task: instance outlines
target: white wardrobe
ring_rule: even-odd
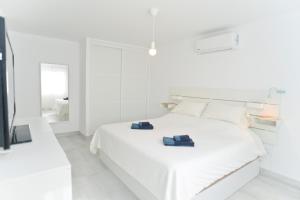
[[[85,53],[85,75],[84,86],[85,100],[83,113],[82,119],[85,119],[82,132],[87,135],[93,134],[97,127],[103,124],[124,121],[143,119],[147,118],[148,106],[149,76],[149,63],[150,59],[147,53],[147,49],[139,47],[113,43],[91,39],[87,39]]]

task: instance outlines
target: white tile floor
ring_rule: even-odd
[[[73,189],[73,200],[137,200],[133,193],[127,189],[127,188],[98,158],[89,152],[89,145],[90,139],[78,134],[63,136],[59,136],[58,140],[65,151],[72,165]],[[300,200],[300,190],[280,182],[269,177],[259,176],[241,189],[228,200]]]

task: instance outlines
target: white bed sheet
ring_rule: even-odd
[[[94,136],[90,147],[92,153],[96,153],[99,148],[112,160],[147,189],[159,200],[190,200],[198,193],[219,179],[232,172],[265,153],[263,146],[259,138],[248,129],[243,129],[231,123],[216,120],[197,118],[171,113],[159,118],[149,120],[154,126],[155,130],[130,130],[130,123],[121,123],[105,125],[98,128]],[[179,135],[181,134],[188,134],[195,141],[195,147],[172,147],[164,146],[162,142],[162,136],[168,136]]]

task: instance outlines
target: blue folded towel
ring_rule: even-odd
[[[138,123],[140,127],[146,127],[151,126],[150,122],[140,122]]]
[[[175,141],[182,142],[186,142],[191,140],[189,136],[190,135],[176,135],[178,136],[174,136],[173,138]]]
[[[173,138],[169,137],[163,137],[163,142],[165,146],[181,146],[194,147],[194,143],[192,139],[190,139],[186,141],[176,141],[174,138],[173,136]]]
[[[137,123],[132,123],[131,128],[131,129],[135,129],[148,130],[152,130],[154,128],[152,124],[148,122],[141,122]]]

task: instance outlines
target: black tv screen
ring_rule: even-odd
[[[13,123],[16,111],[15,100],[15,95],[14,72],[14,55],[10,41],[8,35],[5,24],[5,19],[2,17],[0,17],[0,64],[1,70],[0,79],[1,77],[0,84],[0,147],[3,147],[4,150],[9,149],[13,132]]]

